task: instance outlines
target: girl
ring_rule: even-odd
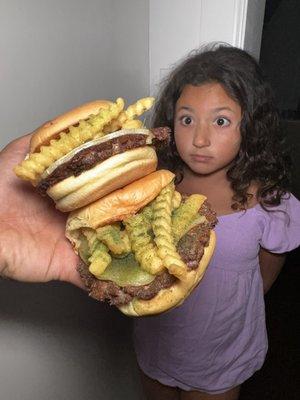
[[[157,103],[154,118],[154,126],[170,126],[174,133],[170,146],[170,152],[161,156],[161,166],[174,171],[178,178],[177,190],[186,194],[199,193],[205,194],[218,216],[218,223],[215,229],[217,236],[217,246],[212,260],[202,281],[181,306],[163,314],[135,320],[134,339],[138,362],[141,369],[142,381],[148,399],[159,400],[238,399],[240,385],[263,365],[267,349],[263,288],[271,286],[283,263],[285,253],[300,245],[300,202],[288,192],[290,161],[282,148],[278,133],[279,125],[270,90],[255,60],[243,50],[227,46],[220,45],[192,55],[175,69],[166,82]],[[263,260],[260,273],[259,256]]]

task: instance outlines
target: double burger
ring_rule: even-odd
[[[215,245],[215,232],[216,216],[203,196],[198,194],[186,196],[176,191],[174,181],[175,175],[167,170],[157,170],[157,150],[169,144],[170,130],[166,127],[147,130],[138,118],[152,106],[154,98],[144,98],[124,109],[124,99],[118,98],[115,103],[105,100],[98,100],[84,104],[63,114],[44,124],[32,133],[28,156],[14,169],[17,176],[31,182],[41,194],[50,196],[59,210],[70,213],[66,225],[66,235],[80,259],[78,271],[89,292],[90,296],[100,301],[107,301],[129,316],[141,316],[161,313],[181,304],[201,280],[212,256]]]
[[[213,253],[215,245],[215,234],[213,229],[216,222],[216,216],[203,195],[181,196],[174,188],[174,174],[167,170],[158,170],[123,187],[80,209],[70,213],[66,226],[66,235],[81,258],[78,270],[89,292],[90,296],[100,301],[107,301],[129,316],[141,316],[161,313],[181,304],[201,280]]]
[[[150,108],[153,103],[154,98],[142,98],[125,110],[123,98],[118,98],[115,103],[105,100],[98,100],[87,103],[69,111],[44,124],[32,133],[29,152],[25,160],[15,167],[15,173],[21,178],[30,181],[42,195],[48,195],[53,199],[57,208],[62,211],[67,212],[84,206],[127,184],[156,170],[157,166],[157,158],[155,146],[169,141],[169,128],[146,129],[142,126],[142,122],[137,118]]]

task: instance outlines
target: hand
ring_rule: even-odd
[[[11,142],[0,154],[0,275],[17,280],[31,282],[44,282],[52,280],[63,280],[74,284],[80,287],[84,287],[76,270],[76,266],[79,259],[73,250],[71,245],[65,236],[65,226],[67,215],[56,210],[53,202],[39,195],[31,184],[23,181],[15,176],[13,169],[25,156],[29,148],[30,134]]]

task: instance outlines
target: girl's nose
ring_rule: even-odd
[[[193,139],[193,145],[196,147],[206,147],[210,145],[209,129],[206,127],[202,125],[203,126],[198,126],[195,131]]]

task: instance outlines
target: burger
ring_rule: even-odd
[[[84,104],[63,114],[44,124],[32,133],[29,152],[25,159],[15,169],[15,173],[21,178],[30,181],[37,189],[40,194],[50,196],[54,201],[57,209],[66,212],[82,207],[156,170],[157,164],[157,158],[155,147],[168,142],[169,136],[169,128],[145,129],[138,118],[153,105],[154,98],[142,98],[124,110],[124,100],[120,98],[114,103],[107,100],[98,100]]]
[[[134,317],[161,313],[181,304],[201,280],[212,256],[215,246],[215,234],[213,229],[217,221],[216,216],[207,202],[205,196],[196,194],[188,196],[182,195],[175,190],[174,174],[167,170],[157,170],[115,191],[80,209],[70,213],[66,225],[66,235],[72,244],[75,251],[80,257],[78,271],[89,292],[90,296],[100,301],[107,301],[118,308],[126,315]]]

